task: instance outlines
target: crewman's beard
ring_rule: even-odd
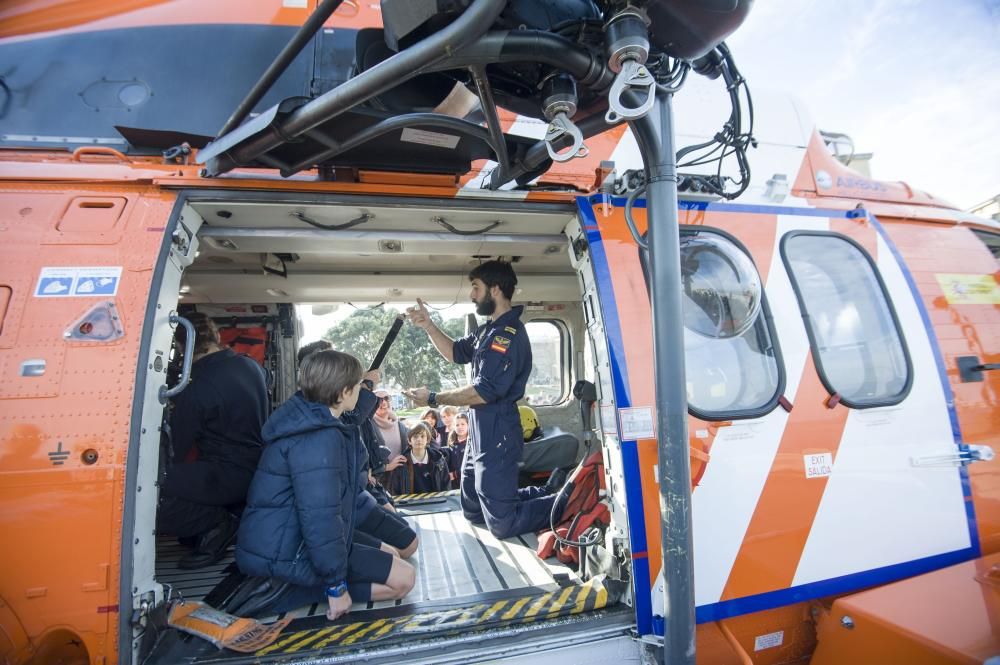
[[[482,301],[476,302],[476,313],[481,316],[491,316],[494,314],[496,307],[496,300],[488,293],[483,297]]]

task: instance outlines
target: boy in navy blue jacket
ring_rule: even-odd
[[[414,567],[394,554],[353,541],[356,520],[356,498],[361,489],[362,448],[357,426],[345,423],[340,415],[355,408],[361,387],[362,367],[355,357],[335,351],[324,351],[309,356],[300,367],[300,392],[275,411],[262,430],[266,445],[249,490],[248,504],[240,525],[236,553],[237,564],[246,575],[276,578],[292,585],[270,608],[279,612],[308,603],[329,601],[328,619],[335,620],[349,611],[351,603],[402,598],[411,590],[416,577]]]

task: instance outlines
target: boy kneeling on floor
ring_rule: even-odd
[[[363,462],[358,428],[344,423],[339,416],[355,407],[360,390],[363,371],[360,362],[350,355],[330,350],[313,354],[304,360],[299,373],[300,394],[293,396],[274,412],[263,428],[265,447],[252,482],[238,536],[235,561],[246,575],[274,578],[289,585],[268,607],[271,612],[281,612],[326,600],[329,605],[327,617],[334,621],[349,611],[352,603],[403,598],[412,588],[415,580],[415,568],[400,557],[390,545],[354,542],[355,498],[360,491],[358,470]]]

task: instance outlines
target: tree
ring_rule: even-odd
[[[462,366],[447,362],[436,350],[425,331],[405,322],[394,343],[382,364],[383,385],[395,385],[401,388],[426,386],[433,391],[454,387],[465,383],[465,374]],[[349,353],[359,358],[366,370],[400,311],[395,309],[378,307],[370,309],[359,309],[322,335],[333,344],[334,349]],[[432,320],[449,336],[456,338],[464,335],[464,319],[458,318],[443,321],[439,314],[431,312]]]

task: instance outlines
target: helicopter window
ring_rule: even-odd
[[[996,259],[1000,260],[1000,234],[974,229],[973,231],[984,243]]]
[[[533,362],[525,393],[525,399],[528,404],[538,406],[550,406],[563,402],[567,395],[564,367],[564,358],[567,354],[569,340],[560,323],[550,320],[539,320],[535,319],[524,324],[531,344]]]
[[[700,230],[682,232],[680,243],[688,403],[692,414],[707,421],[757,417],[773,410],[784,387],[784,377],[780,354],[759,274],[747,253],[732,239],[720,232]]]
[[[821,379],[830,394],[838,394],[845,405],[856,408],[893,405],[901,401],[908,393],[912,380],[911,362],[900,327],[883,282],[872,259],[862,247],[846,237],[837,234],[816,232],[793,232],[784,237],[781,244],[781,254],[791,279],[805,323],[815,363]]]

